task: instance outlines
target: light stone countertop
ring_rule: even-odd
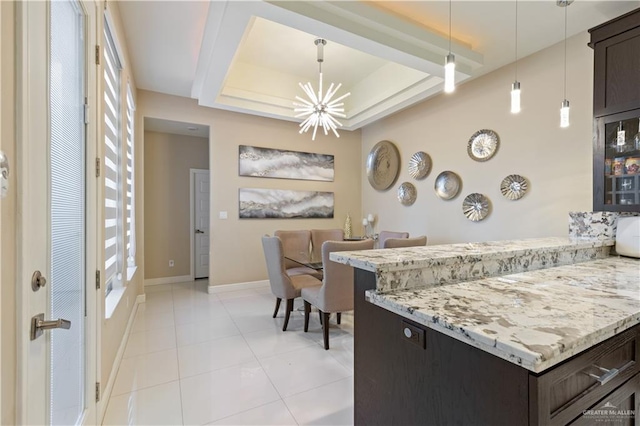
[[[554,237],[516,240],[450,244],[392,249],[379,249],[375,250],[335,252],[330,254],[331,260],[361,269],[378,273],[402,270],[409,270],[458,263],[462,261],[469,261],[482,262],[492,260],[511,258],[517,258],[533,254],[538,255],[547,252],[567,251],[580,249],[613,246],[615,241],[608,239],[604,240]]]
[[[381,294],[374,290],[367,291],[366,298],[374,304],[535,372],[541,372],[635,325],[640,323],[640,259],[610,257],[581,263],[428,288],[404,290]],[[393,259],[377,251],[362,252],[359,259],[371,267],[393,267]],[[493,253],[490,243],[472,245],[459,244],[460,251],[468,255],[475,251],[480,254]],[[416,262],[425,262],[427,248],[431,258],[438,260],[438,246],[424,247],[415,254]],[[513,243],[513,250],[527,250],[526,240]],[[451,251],[441,254],[440,259],[452,258]],[[499,252],[503,253],[505,242],[501,242]],[[555,239],[562,245],[568,239]],[[356,256],[349,253],[350,260]]]

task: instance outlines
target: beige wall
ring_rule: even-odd
[[[15,105],[15,70],[14,2],[2,1],[0,5],[1,10],[0,61],[0,77],[1,93],[0,120],[1,124],[0,147],[8,157],[12,166],[8,196],[0,202],[1,243],[2,263],[0,270],[0,344],[1,350],[0,359],[1,413],[0,424],[6,425],[15,424],[16,349],[16,255],[16,215],[17,189],[16,180]]]
[[[145,131],[144,172],[145,189],[144,193],[145,213],[144,219],[145,227],[145,279],[190,275],[190,238],[191,234],[190,223],[190,169],[209,169],[209,142],[207,138],[169,134]],[[169,267],[169,260],[174,260],[174,267]]]
[[[565,129],[559,128],[559,111],[563,97],[563,45],[557,44],[518,62],[518,78],[522,85],[522,112],[516,116],[509,113],[510,86],[514,79],[514,67],[510,65],[458,87],[452,95],[441,95],[363,129],[363,162],[374,144],[385,139],[395,142],[401,153],[401,170],[396,186],[385,192],[376,192],[368,183],[365,171],[361,170],[363,211],[379,215],[378,229],[409,231],[413,235],[427,234],[430,244],[567,235],[568,211],[592,209],[592,50],[587,46],[588,34],[583,33],[568,40],[567,96],[571,104],[571,126]],[[467,155],[467,142],[473,133],[483,128],[494,129],[501,137],[500,147],[495,157],[486,162],[476,162]],[[483,193],[491,199],[493,210],[489,217],[478,223],[470,222],[462,213],[461,206],[465,196],[474,192]],[[434,194],[434,182],[438,174],[445,170],[455,171],[463,180],[463,189],[453,201],[443,201]],[[530,181],[530,190],[520,201],[509,201],[502,196],[499,189],[502,179],[510,174],[520,174]],[[433,168],[427,179],[416,181],[408,175],[407,167],[410,156],[417,151],[426,151],[433,159]],[[418,196],[416,203],[409,207],[402,206],[396,199],[396,188],[406,180],[417,186]]]
[[[267,277],[260,236],[282,229],[342,228],[348,212],[355,218],[360,218],[361,181],[360,177],[361,155],[360,132],[341,132],[341,138],[319,136],[313,143],[310,134],[298,135],[298,124],[254,116],[200,107],[195,100],[139,90],[138,95],[138,109],[143,116],[206,125],[210,127],[211,215],[211,271],[210,284],[215,285],[261,280]],[[238,177],[238,148],[240,144],[330,154],[335,155],[335,182],[321,182],[243,177]],[[240,187],[333,191],[335,195],[335,219],[270,219],[256,220],[238,220],[238,191]],[[228,220],[219,219],[219,211],[228,211]],[[145,140],[145,152],[149,146]],[[355,232],[361,231],[356,225]],[[145,192],[149,189],[145,183]]]
[[[120,302],[110,318],[102,320],[101,334],[99,352],[99,379],[104,390],[111,375],[115,378],[116,371],[112,371],[115,359],[137,296],[143,293],[143,257],[139,249],[136,254],[138,269],[131,282],[127,283],[125,292]],[[121,100],[126,94],[126,82],[130,81],[134,97],[136,96],[136,88],[123,30],[119,13],[118,2],[108,1],[107,6],[110,13],[116,36],[120,48],[119,52],[124,58],[124,66],[121,76],[122,81]],[[140,151],[141,139],[136,139],[134,150],[135,165],[136,215],[136,224],[142,223],[143,218],[142,214],[141,187],[142,161]],[[135,238],[138,246],[142,244],[142,234],[139,230]],[[124,124],[126,111],[123,106],[122,111],[122,121]],[[142,127],[136,114],[135,127]],[[99,265],[104,265],[104,257],[100,256]],[[106,407],[106,401],[102,400],[101,405],[103,411]],[[103,302],[105,286],[103,284],[101,292]],[[102,135],[100,141],[101,150],[104,150]],[[103,78],[100,78],[99,85],[103,85]],[[102,100],[102,88],[99,95]],[[104,135],[101,129],[98,134]],[[104,314],[104,304],[102,310]]]

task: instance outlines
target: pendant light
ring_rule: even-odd
[[[451,4],[452,0],[449,0],[449,52],[445,59],[445,76],[444,91],[449,94],[455,90],[455,55],[451,51]]]
[[[322,64],[324,60],[323,53],[323,48],[327,43],[324,39],[318,38],[313,42],[317,47],[317,61],[319,65],[319,81],[317,95],[309,81],[306,84],[298,83],[307,96],[308,100],[296,95],[297,102],[294,102],[294,112],[298,113],[295,118],[305,118],[300,125],[300,134],[306,132],[313,127],[312,141],[315,139],[319,125],[327,136],[330,129],[339,139],[337,128],[343,124],[334,117],[346,118],[344,111],[344,102],[340,102],[350,96],[350,92],[332,100],[333,97],[341,87],[341,83],[336,86],[332,83],[326,92],[323,92],[323,83]]]
[[[564,24],[564,99],[561,106],[560,113],[560,127],[565,128],[569,126],[570,122],[569,118],[570,112],[569,102],[566,95],[566,85],[567,73],[566,69],[567,59],[567,9],[569,5],[574,1],[572,0],[557,0],[557,6],[564,8],[565,15]]]
[[[518,0],[516,0],[515,3],[516,7],[515,12],[515,79],[513,84],[512,82],[511,97],[511,113],[516,114],[520,112],[521,108],[521,98],[520,83],[517,78],[518,49]]]

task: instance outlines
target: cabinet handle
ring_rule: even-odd
[[[608,369],[595,365],[592,366],[604,372],[605,373],[600,376],[591,373],[587,373],[587,375],[597,380],[601,384],[599,385],[604,385],[614,378],[618,375],[620,371],[616,368]]]

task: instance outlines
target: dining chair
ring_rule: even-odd
[[[293,310],[294,299],[301,296],[301,289],[311,287],[320,287],[323,283],[318,279],[308,274],[301,274],[290,276],[285,267],[285,262],[282,242],[278,236],[271,237],[267,235],[262,237],[262,243],[267,267],[270,286],[272,292],[276,298],[276,303],[273,318],[277,316],[282,298],[287,301],[283,331],[286,331],[290,316],[290,314]]]
[[[320,310],[325,350],[329,350],[329,319],[330,313],[337,313],[337,322],[340,323],[340,313],[354,309],[354,272],[351,266],[331,261],[329,257],[331,252],[364,250],[373,249],[374,241],[368,238],[367,240],[353,242],[337,241],[325,241],[322,246],[322,257],[324,268],[324,278],[320,287],[308,287],[302,289],[301,294],[304,301],[305,313],[304,331],[308,332],[309,318],[312,305]]]
[[[311,232],[308,230],[276,230],[273,235],[279,237],[282,242],[285,257],[300,259],[307,262],[310,261],[310,250]],[[289,259],[284,260],[287,273],[291,276],[305,274],[311,275],[319,279],[323,279],[321,273],[308,267],[301,265]]]
[[[408,238],[410,233],[406,232],[402,232],[384,231],[380,231],[380,232],[378,236],[378,245],[379,249],[384,247],[384,243],[387,238]]]
[[[418,236],[420,237],[406,238],[387,238],[384,242],[382,248],[397,248],[406,247],[425,246],[427,243],[427,236]]]
[[[322,244],[326,241],[344,241],[344,231],[341,229],[311,229],[311,235],[312,257],[313,260],[321,259],[322,253]]]

